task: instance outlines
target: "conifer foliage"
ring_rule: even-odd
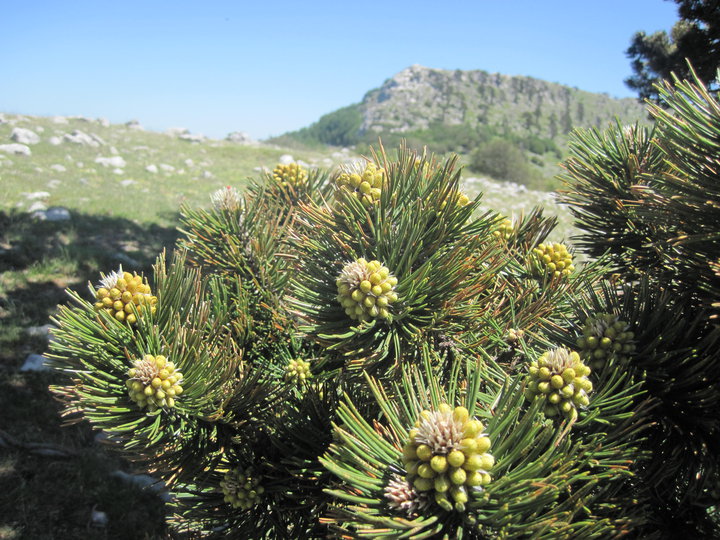
[[[715,212],[719,106],[695,82],[666,87],[669,110],[654,109],[659,127],[579,135],[567,168],[568,194],[585,232],[578,245],[597,261],[578,262],[571,245],[548,239],[555,223],[538,211],[511,218],[479,210],[481,196],[471,200],[462,190],[457,159],[441,160],[403,147],[392,157],[381,147],[370,157],[331,173],[286,164],[252,182],[243,193],[230,186],[214,194],[209,210],[182,208],[182,240],[173,256],[160,255],[152,277],[111,269],[85,294],[70,292],[74,304],[59,310],[53,364],[68,375],[67,384],[52,389],[66,404],[65,415],[103,430],[114,447],[167,484],[173,496],[167,524],[190,537],[255,538],[569,538],[662,537],[670,522],[705,536],[716,531],[718,386],[717,329],[717,221],[693,212]]]

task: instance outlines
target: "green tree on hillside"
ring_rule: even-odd
[[[648,35],[643,31],[636,32],[626,53],[632,60],[633,75],[625,80],[627,86],[638,92],[640,100],[648,98],[656,102],[660,101],[658,91],[655,87],[662,79],[670,80],[673,72],[681,79],[690,78],[689,60],[700,79],[712,88],[716,86],[718,81],[716,71],[720,66],[720,0],[674,0],[678,5],[680,20],[675,23],[669,35],[663,30]]]

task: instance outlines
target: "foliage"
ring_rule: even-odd
[[[635,129],[609,138],[579,138],[576,158],[567,164],[580,223],[591,223],[581,246],[597,254],[606,240],[612,254],[582,264],[565,245],[546,241],[556,222],[538,210],[510,220],[492,211],[480,212],[482,195],[472,199],[462,192],[457,157],[441,159],[403,147],[392,157],[381,147],[365,160],[330,174],[291,167],[253,181],[245,193],[221,190],[210,210],[183,209],[183,240],[169,262],[161,255],[149,282],[157,304],[139,306],[135,325],[112,317],[73,291],[74,306],[60,309],[52,362],[70,378],[53,390],[66,402],[66,415],[103,429],[119,449],[165,480],[175,496],[171,527],[198,535],[237,538],[575,538],[662,537],[666,531],[691,530],[699,537],[713,534],[718,404],[717,331],[711,316],[713,286],[683,283],[677,270],[669,281],[620,254],[615,234],[632,239],[627,216],[591,204],[633,189],[637,182],[617,179],[647,138],[659,150],[648,207],[636,204],[631,219],[650,222],[662,196],[660,184],[672,187],[668,202],[691,216],[699,206],[691,178],[709,189],[716,121],[700,121],[718,109],[706,92],[678,84],[679,90],[666,89],[676,114],[658,112],[657,136]],[[689,240],[714,238],[710,223],[700,218],[674,239],[699,279],[708,275],[698,261],[716,263],[714,248]],[[603,354],[578,344],[599,321],[622,321],[621,354]],[[182,375],[182,390],[171,403],[152,388],[174,387],[171,371],[151,379],[169,361]],[[677,258],[664,259],[664,238],[648,249],[646,236],[636,249],[651,252],[669,269]],[[143,408],[140,392],[153,396],[154,408]],[[658,227],[669,226],[669,217],[661,213]],[[153,373],[138,381],[140,368]]]
[[[720,396],[720,327],[716,324],[720,282],[716,264],[720,256],[718,169],[720,162],[720,104],[693,72],[693,81],[666,83],[655,88],[662,102],[648,109],[657,122],[654,130],[620,126],[603,134],[594,131],[578,134],[564,179],[569,187],[565,197],[583,230],[578,246],[591,257],[608,251],[607,276],[623,286],[621,320],[632,321],[638,350],[630,352],[630,364],[646,372],[645,387],[653,404],[653,426],[648,432],[648,443],[658,458],[640,469],[640,478],[646,483],[654,511],[651,519],[674,535],[695,531],[694,536],[707,537],[717,535],[717,491]]]
[[[715,0],[675,0],[680,18],[673,27],[669,36],[664,30],[648,35],[641,31],[634,35],[630,46],[625,53],[632,59],[632,67],[634,74],[625,81],[628,87],[637,91],[640,99],[650,99],[658,103],[664,102],[656,87],[663,79],[670,80],[673,74],[682,79],[690,78],[692,68],[700,79],[704,81],[712,88],[716,88],[718,79],[716,71],[720,66],[720,10]]]

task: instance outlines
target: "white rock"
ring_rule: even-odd
[[[112,172],[117,175],[121,175],[124,174],[124,169],[118,168],[114,168]]]
[[[4,114],[0,113],[0,125],[7,123],[8,123],[7,119],[6,119]]]
[[[52,179],[47,183],[47,187],[51,189],[54,189],[58,187],[62,183],[61,180],[57,179]]]
[[[110,121],[105,118],[98,118],[97,121],[98,124],[104,127],[109,127],[110,125]]]
[[[143,131],[144,129],[137,120],[132,120],[125,123],[125,126],[130,129],[136,130]]]
[[[184,160],[184,164],[188,167],[190,167],[194,166],[194,163],[192,159],[189,158]]]
[[[30,213],[36,213],[40,212],[44,214],[41,216],[32,216],[42,220],[45,220],[44,212],[47,208],[46,204],[41,201],[34,201],[27,210]]]
[[[175,171],[175,167],[171,166],[172,165],[162,163],[162,164],[159,165],[159,168],[165,172],[171,172]]]
[[[158,168],[156,165],[152,164],[145,167],[145,171],[149,172],[150,173],[155,174],[158,172]]]
[[[205,179],[209,179],[214,178],[214,174],[207,170],[202,173],[202,178]]]
[[[58,164],[54,164],[49,167],[52,170],[59,172],[66,172],[67,168],[62,165]]]
[[[52,137],[50,137],[48,141],[51,145],[56,146],[60,145],[62,143],[62,139],[60,137],[54,136]]]
[[[200,143],[205,141],[206,137],[200,134],[194,134],[186,133],[179,136],[179,139],[187,141],[193,143]]]
[[[83,168],[84,166],[84,162],[81,162],[79,161],[75,163],[75,166],[78,168]]]
[[[0,152],[4,152],[16,155],[20,155],[31,156],[31,150],[27,145],[15,143],[0,145]]]
[[[131,179],[125,179],[120,182],[120,184],[124,187],[126,187],[137,183],[135,180]]]
[[[96,527],[103,528],[107,526],[109,519],[106,513],[102,511],[93,508],[91,511],[91,525]]]
[[[40,142],[40,136],[32,130],[24,128],[17,127],[12,130],[10,138],[14,141],[18,143],[28,145],[32,145],[36,144]]]
[[[29,200],[36,200],[45,199],[50,197],[50,193],[46,191],[37,191],[39,192],[35,192],[25,193],[25,197]]]
[[[292,155],[286,154],[284,154],[280,156],[278,160],[280,164],[284,165],[288,165],[294,162],[294,159]]]
[[[31,338],[35,338],[43,340],[47,342],[51,341],[55,338],[49,333],[51,329],[55,328],[54,325],[46,324],[41,326],[32,326],[25,329],[25,335]]]
[[[50,369],[45,363],[46,359],[43,355],[35,354],[30,354],[25,360],[23,364],[19,369],[21,372],[32,371],[46,371]]]
[[[177,127],[171,127],[166,130],[165,133],[170,136],[177,137],[178,137],[185,134],[189,134],[189,130],[187,128]]]
[[[251,144],[254,142],[248,134],[244,132],[231,132],[226,136],[226,140],[232,142],[242,144]]]
[[[101,156],[95,159],[95,163],[97,163],[105,167],[110,167],[121,168],[126,166],[125,160],[121,156],[103,157]]]
[[[109,475],[118,478],[131,484],[143,489],[149,489],[157,493],[163,501],[168,502],[172,497],[166,490],[166,486],[164,482],[146,474],[129,474],[117,469]]]
[[[109,150],[112,155],[118,155],[119,153],[116,147],[112,146],[111,146]]]
[[[55,117],[51,117],[51,121],[56,124],[68,124],[68,120],[66,117],[60,116],[53,116]]]
[[[90,135],[94,141],[95,140],[99,145],[103,146],[106,145],[105,141],[99,136],[97,134],[91,133]]]
[[[64,141],[85,146],[97,147],[99,146],[98,142],[94,140],[91,136],[79,130],[75,130],[70,134],[66,134],[62,137]]]
[[[83,122],[90,123],[93,121],[91,118],[83,116],[70,116],[71,119]]]
[[[65,221],[70,220],[71,216],[69,210],[63,207],[54,206],[49,208],[45,212],[45,219],[48,221]]]

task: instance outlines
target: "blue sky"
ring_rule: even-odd
[[[131,1],[27,0],[7,3],[2,10],[3,27],[0,33],[0,112],[40,115],[79,115],[108,118],[114,124],[137,118],[146,129],[189,128],[192,132],[220,138],[232,131],[245,131],[258,140],[308,125],[326,113],[361,100],[364,94],[412,63],[441,69],[475,69],[534,77],[620,97],[633,96],[622,81],[632,73],[625,52],[635,31],[668,30],[677,19],[676,3],[663,0],[576,0],[374,1],[212,1],[195,2]]]

